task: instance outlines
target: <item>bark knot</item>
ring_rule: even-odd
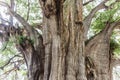
[[[49,18],[50,18],[50,16],[55,14],[56,12],[55,4],[54,6],[52,3],[47,3],[46,1],[46,4],[44,6],[44,10],[43,10],[46,17]]]

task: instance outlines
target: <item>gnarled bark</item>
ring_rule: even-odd
[[[83,52],[84,46],[83,32],[82,21],[82,9],[81,11],[82,5],[82,0],[74,0],[67,5],[68,8],[69,6],[69,14],[65,15],[64,11],[63,10],[63,3],[65,3],[64,0],[40,0],[40,4],[41,3],[44,15],[44,19],[43,26],[44,26],[43,31],[43,38],[45,46],[45,57],[44,80],[81,80],[85,80],[86,78],[85,79],[84,59],[83,55],[84,51]],[[64,24],[64,16],[68,16],[69,20],[68,23],[66,23]],[[69,25],[64,25],[66,24],[68,24]],[[49,66],[48,64],[49,62]]]
[[[109,53],[110,51],[110,37],[112,33],[112,29],[113,30],[115,26],[119,25],[119,22],[114,22],[116,23],[106,23],[106,27],[98,34],[91,39],[86,46],[86,52],[85,52],[87,56],[89,56],[91,59],[92,64],[94,64],[94,67],[91,67],[93,70],[94,71],[93,74],[95,73],[94,77],[95,75],[96,77],[92,80],[111,80],[110,77],[112,71],[110,70],[112,70],[111,65],[111,54]],[[90,75],[90,73],[87,73],[87,75]],[[90,80],[89,78],[86,79]],[[90,69],[89,70],[90,72]]]
[[[39,46],[37,46],[37,50],[35,49],[33,45],[30,41],[29,39],[25,38],[21,44],[20,42],[19,48],[23,55],[27,65],[28,71],[28,80],[43,80],[44,68],[44,63],[45,53],[44,48],[43,41],[41,36],[39,36]]]

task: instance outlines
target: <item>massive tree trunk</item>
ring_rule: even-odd
[[[22,44],[21,42],[18,48],[22,51],[22,52],[26,62],[28,69],[28,76],[29,80],[86,80],[85,73],[84,56],[84,39],[83,35],[84,31],[82,20],[82,0],[75,0],[71,2],[72,1],[66,0],[67,1],[61,0],[40,0],[40,2],[43,12],[43,35],[36,35],[36,31],[27,23],[26,24],[24,19],[23,19],[17,14],[10,10],[10,13],[16,17],[24,25],[27,32],[30,37],[28,37],[22,38]],[[65,9],[68,9],[68,14],[66,14]],[[32,40],[34,40],[34,45],[32,44]],[[66,15],[68,19],[66,21]]]
[[[17,14],[7,5],[7,6],[9,10],[10,14],[17,18],[19,22],[21,22],[24,27],[25,31],[27,32],[27,36],[21,35],[23,36],[19,38],[19,44],[17,44],[17,48],[21,51],[25,59],[27,65],[28,71],[28,79],[31,80],[86,80],[86,76],[87,76],[87,80],[110,80],[111,67],[110,62],[111,64],[111,57],[109,52],[110,40],[110,36],[113,29],[116,24],[107,23],[106,28],[90,40],[86,46],[86,47],[85,51],[86,55],[85,61],[84,61],[84,41],[90,25],[92,19],[96,11],[105,7],[104,4],[106,0],[99,5],[95,8],[93,10],[84,21],[84,26],[86,27],[85,30],[83,26],[82,13],[82,0],[39,0],[40,2],[43,13],[43,35],[38,34],[36,30],[24,20],[21,16]],[[85,62],[86,65],[85,67],[84,63]],[[85,73],[85,69],[86,67],[86,72]]]
[[[31,80],[86,80],[85,72],[84,57],[84,30],[82,20],[82,0],[71,0],[73,1],[67,0],[39,0],[42,8],[43,14],[43,35],[38,34],[38,33],[31,25],[26,22],[24,18],[23,18],[12,10],[7,3],[1,2],[0,1],[0,5],[6,6],[8,9],[9,13],[13,16],[24,26],[24,30],[26,33],[26,35],[24,35],[24,32],[18,32],[22,30],[15,30],[14,34],[18,31],[17,33],[21,33],[17,35],[16,38],[20,40],[16,41],[18,42],[17,47],[22,53],[26,62],[28,70],[28,79]],[[10,34],[11,34],[10,29],[8,29]],[[15,28],[10,27],[13,29]]]
[[[64,3],[64,0],[42,0],[40,1],[44,15],[43,30],[43,37],[45,48],[45,57],[44,76],[43,80],[86,80],[85,76],[84,57],[83,58],[84,50],[84,40],[83,35],[82,16],[82,0],[73,0],[72,2],[68,0],[66,0]],[[67,7],[68,11],[68,12],[67,16],[63,7]],[[68,21],[64,22],[66,16],[69,18]]]
[[[87,79],[90,80],[111,80],[111,76],[110,78],[112,70],[111,61],[112,60],[110,52],[110,37],[112,33],[113,28],[118,25],[117,21],[116,23],[106,23],[106,25],[104,29],[98,34],[95,36],[87,43],[86,48],[85,55],[86,53],[86,69]]]

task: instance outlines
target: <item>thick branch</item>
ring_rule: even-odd
[[[93,1],[95,0],[90,0],[88,1],[84,3],[83,4],[84,7],[86,5]]]
[[[27,30],[28,34],[30,34],[30,36],[33,40],[34,37],[34,34],[32,26],[27,23],[24,18],[23,18],[18,14],[10,10],[10,14],[11,14],[23,25],[26,30]]]
[[[84,25],[86,29],[86,33],[87,32],[89,28],[93,17],[94,17],[95,13],[101,9],[108,8],[112,7],[116,2],[120,2],[116,0],[116,1],[111,4],[112,5],[106,6],[105,3],[109,0],[105,0],[102,2],[97,6],[93,9],[92,10],[89,14],[84,20]]]
[[[110,40],[110,35],[111,37],[112,32],[114,29],[116,27],[120,25],[120,21],[117,21],[113,23],[106,23],[106,25],[104,29],[99,33],[97,34],[87,42],[86,47],[86,55],[88,55],[89,51],[91,48],[92,47],[95,45],[98,45],[98,42],[97,41],[101,39],[102,41],[103,38],[107,40]],[[102,37],[103,36],[105,37]]]
[[[0,1],[0,5],[7,7],[10,14],[16,18],[24,27],[25,28],[32,39],[34,38],[34,34],[33,29],[31,25],[25,21],[25,19],[11,9],[9,5],[7,3]]]
[[[93,9],[92,10],[89,14],[84,20],[85,34],[83,35],[87,35],[89,29],[92,19],[97,11],[99,11],[99,10],[104,8],[109,9],[117,2],[119,2],[117,0],[108,6],[105,5],[105,3],[109,0],[105,0],[102,2],[97,6]],[[112,26],[113,24],[111,26],[113,27],[109,27],[109,30],[107,30],[109,34],[108,35],[112,34],[109,32],[112,32],[112,29],[115,27]],[[87,38],[86,37],[86,39],[87,39]]]
[[[104,28],[106,29],[103,30],[106,35],[106,36],[110,37],[112,33],[112,32],[114,29],[115,28],[119,26],[120,26],[120,20],[115,22],[114,22],[109,25]]]
[[[112,33],[112,32],[114,29],[115,28],[120,26],[120,20],[112,23],[106,23],[106,25],[104,29],[99,33],[94,36],[94,37],[89,40],[90,43],[92,43],[90,41],[95,40],[92,42],[96,41],[96,38],[97,40],[100,34],[103,34],[105,36],[106,34],[106,37],[110,37]],[[97,37],[97,36],[98,36],[98,37]]]
[[[15,3],[14,4],[15,1],[14,0],[10,0],[10,5],[11,3],[10,7],[11,5],[11,10],[14,11]],[[10,15],[10,22],[13,26],[13,16]]]
[[[90,26],[93,16],[94,18],[95,13],[101,9],[105,8],[105,2],[107,2],[107,0],[105,0],[102,2],[97,6],[93,9],[92,10],[89,14],[84,20],[85,32],[88,32],[88,30]]]
[[[27,22],[25,19],[18,14],[12,10],[8,4],[0,1],[0,5],[7,7],[10,14],[13,16],[23,25],[27,32],[27,37],[28,37],[32,40],[34,41],[34,47],[36,50],[37,45],[38,47],[39,41],[37,35],[41,35],[42,34],[38,34],[34,28],[28,23]]]

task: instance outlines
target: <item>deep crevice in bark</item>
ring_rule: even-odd
[[[44,53],[44,47],[43,43],[42,36],[39,36],[39,45],[37,46],[37,50],[36,50],[30,40],[31,39],[26,38],[25,37],[21,43],[20,42],[19,48],[21,48],[20,52],[21,50],[22,52],[22,53],[26,62],[28,70],[28,79],[31,80],[39,80],[39,78],[43,78],[44,68],[44,63],[45,53],[44,55],[45,51]]]
[[[86,55],[85,60],[86,72],[87,80],[95,80],[96,78],[96,71],[94,63],[91,57],[87,56]]]

